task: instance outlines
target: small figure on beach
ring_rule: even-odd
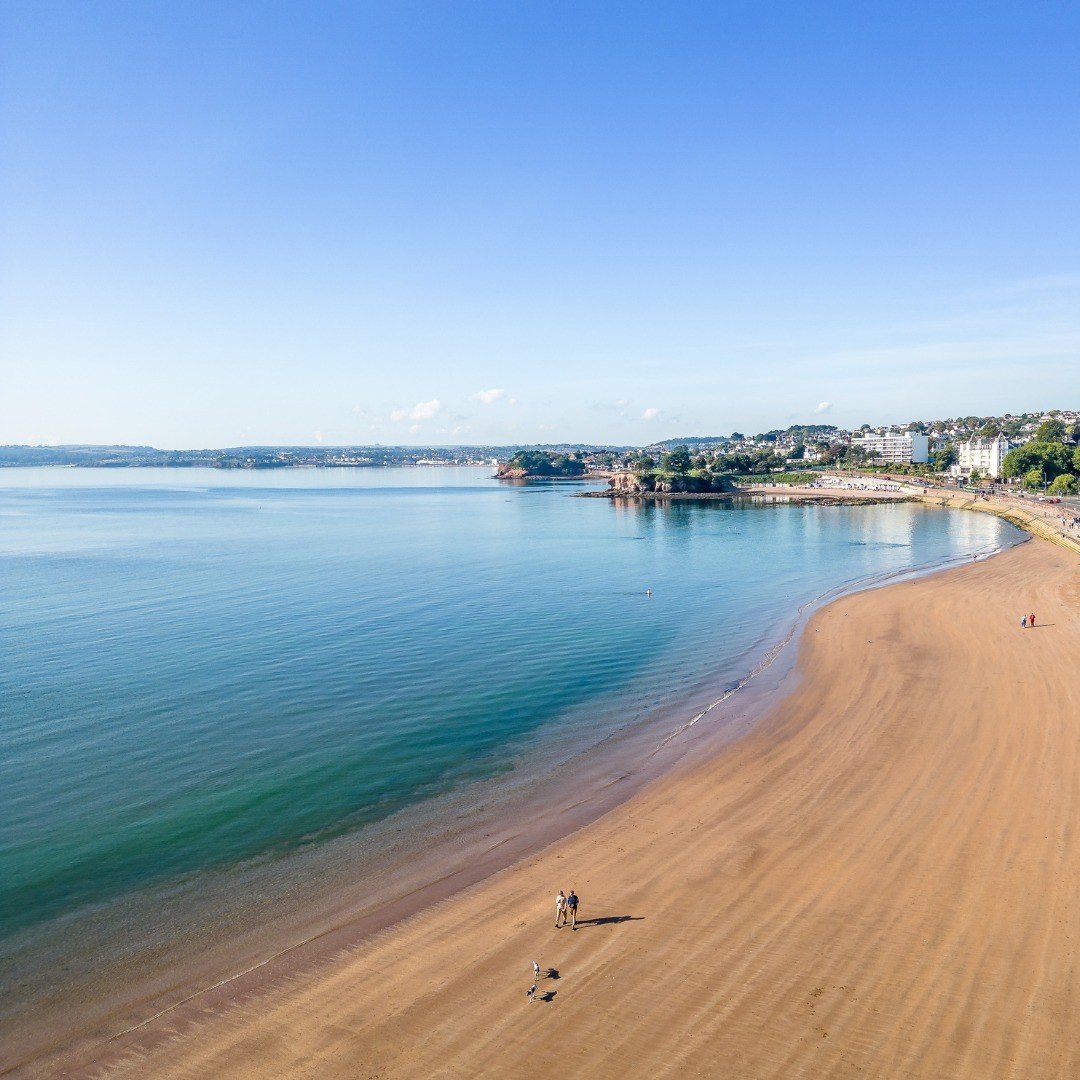
[[[530,1004],[534,1000],[538,989],[538,985],[534,983],[527,992],[527,998]]]
[[[1026,629],[1028,624],[1028,619],[1027,615],[1024,615],[1021,620],[1021,625],[1022,629]]]
[[[534,979],[539,979],[540,975],[540,967],[538,961],[534,960],[532,963],[534,975]]]
[[[566,911],[567,898],[561,888],[556,898],[556,908],[555,927],[558,928],[562,925],[565,925],[567,912]]]
[[[566,901],[566,906],[569,913],[572,930],[576,930],[576,917],[579,903],[579,899],[574,889],[572,887]]]
[[[1036,617],[1034,612],[1031,612],[1028,617],[1028,621],[1029,627],[1034,628],[1036,623]]]

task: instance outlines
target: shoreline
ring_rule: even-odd
[[[1027,501],[1010,494],[986,496],[916,483],[909,478],[891,478],[883,475],[882,479],[897,484],[896,491],[847,488],[822,488],[776,485],[753,486],[729,492],[706,493],[626,492],[605,490],[576,493],[575,497],[607,499],[613,501],[641,502],[746,500],[797,503],[811,503],[839,505],[868,505],[917,502],[929,506],[990,514],[1007,521],[1028,534],[1048,541],[1080,555],[1080,536],[1056,527],[1050,511],[1044,510],[1041,518]]]
[[[1080,1025],[1070,1004],[1080,985],[1066,942],[1080,885],[1080,839],[1068,828],[1080,759],[1071,726],[1080,698],[1066,667],[1080,640],[1078,565],[1060,548],[1028,543],[974,564],[842,598],[815,614],[800,641],[799,684],[752,732],[707,758],[687,761],[602,819],[371,940],[344,949],[324,968],[297,967],[246,996],[211,1000],[99,1053],[66,1075],[399,1076],[450,1074],[620,1076],[635,1065],[663,1074],[775,1076],[846,1075],[853,1069],[883,1076],[1071,1076],[1080,1060]],[[549,894],[557,883],[583,894],[583,934],[557,934],[550,929]],[[559,969],[540,1005],[519,1001],[532,955]],[[1043,612],[1042,632],[1021,633],[1003,606],[1018,590]],[[1036,662],[1046,678],[1017,686],[1016,671]]]
[[[457,839],[457,866],[448,866],[437,844],[424,850],[400,888],[360,910],[340,902],[304,920],[314,931],[228,976],[176,999],[175,994],[145,996],[136,1000],[162,1005],[146,1016],[119,1029],[101,1026],[100,1020],[73,1045],[46,1048],[0,1070],[4,1074],[33,1075],[53,1061],[79,1057],[128,1038],[164,1019],[183,1022],[183,1014],[256,994],[298,964],[306,970],[321,970],[343,951],[354,950],[441,904],[447,903],[559,843],[624,806],[644,789],[701,759],[711,757],[752,730],[799,679],[795,671],[802,636],[813,613],[843,597],[949,571],[949,564],[935,564],[846,583],[808,602],[786,623],[786,629],[734,687],[725,686],[718,699],[708,701],[695,716],[685,714],[686,699],[588,749],[565,778],[545,777],[543,782],[554,799],[552,812],[522,828],[520,820],[481,830],[471,829],[463,849]],[[719,709],[717,722],[690,730],[707,714]],[[750,685],[773,667],[771,678]],[[773,668],[778,657],[786,662]],[[612,752],[611,739],[620,744]],[[579,797],[584,781],[586,797]]]
[[[847,491],[831,492],[827,490],[785,490],[779,486],[774,489],[745,489],[727,492],[690,493],[686,492],[640,492],[634,493],[603,491],[575,493],[574,497],[606,499],[615,502],[665,502],[676,501],[699,502],[724,501],[765,501],[843,505],[873,505],[921,501],[912,495],[892,495],[880,492],[860,494]]]

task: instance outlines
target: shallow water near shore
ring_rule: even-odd
[[[91,986],[122,970],[134,976],[193,942],[238,935],[301,905],[312,873],[344,880],[376,852],[405,874],[412,854],[485,808],[489,814],[559,764],[659,715],[675,726],[760,662],[805,602],[864,580],[987,553],[1013,542],[1017,532],[998,519],[903,504],[858,507],[737,503],[619,504],[573,498],[574,485],[501,485],[486,470],[432,469],[226,473],[209,470],[0,470],[1,774],[6,809],[0,824],[0,963],[6,971],[0,1014],[11,1017],[62,995],[63,984]]]

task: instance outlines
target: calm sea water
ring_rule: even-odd
[[[362,831],[400,808],[512,772],[560,734],[584,746],[708,676],[735,677],[755,660],[799,604],[847,582],[993,549],[1008,542],[1013,531],[995,518],[909,506],[834,507],[700,503],[628,506],[572,497],[567,485],[506,486],[480,470],[417,469],[251,473],[0,469],[0,939],[18,934],[24,954],[35,928],[109,907],[156,885],[252,860],[281,858],[295,848]]]

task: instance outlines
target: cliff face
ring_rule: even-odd
[[[609,487],[612,494],[620,495],[663,494],[714,494],[734,491],[730,478],[725,475],[679,474],[679,475],[647,473],[620,472],[609,478]]]

